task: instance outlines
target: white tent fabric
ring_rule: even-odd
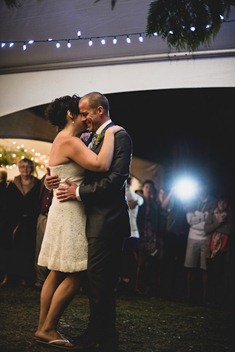
[[[46,43],[27,45],[27,50],[23,51],[19,43],[11,47],[0,48],[0,138],[33,138],[44,141],[50,141],[52,131],[33,117],[27,109],[51,102],[55,97],[76,93],[82,95],[90,91],[100,91],[104,94],[135,91],[180,88],[235,87],[235,6],[232,9],[228,23],[224,23],[218,35],[209,46],[202,46],[194,52],[178,51],[170,47],[159,37],[145,38],[143,44],[138,41],[139,33],[145,33],[148,10],[151,0],[118,0],[114,10],[111,10],[111,1],[78,0],[63,1],[65,0],[24,0],[20,8],[8,9],[4,1],[0,2],[0,41],[35,40],[46,39],[51,37],[55,39],[76,37],[77,30],[81,30],[82,34],[87,40],[78,40],[72,43],[72,48],[68,49],[65,42],[61,43],[61,48],[57,49],[52,43]],[[88,39],[96,36],[108,36],[107,46],[102,46],[97,39],[91,49],[88,45]],[[161,178],[162,170],[145,164],[146,169],[150,169],[152,177]],[[116,47],[110,42],[114,34],[123,34]],[[131,37],[131,45],[126,44],[125,38],[128,33],[138,33]],[[26,124],[22,121],[30,116],[30,123]],[[21,114],[21,118],[12,115],[17,112]],[[133,161],[133,168],[136,174],[136,167]],[[138,179],[142,180],[143,176],[139,174]]]

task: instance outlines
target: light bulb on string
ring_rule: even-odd
[[[143,40],[143,37],[141,33],[139,36],[139,41],[142,42],[143,42],[144,38]]]

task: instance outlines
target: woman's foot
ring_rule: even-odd
[[[41,339],[47,342],[49,342],[55,340],[66,340],[66,341],[68,340],[57,331],[50,331],[46,332],[42,330],[37,330],[35,333],[35,339]]]

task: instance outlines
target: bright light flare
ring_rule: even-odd
[[[176,196],[177,196],[183,200],[187,200],[191,199],[196,195],[198,186],[197,187],[197,183],[192,179],[188,178],[182,178],[177,181],[174,186]]]

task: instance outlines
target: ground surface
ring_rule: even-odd
[[[194,306],[183,303],[166,301],[159,298],[151,298],[133,297],[128,299],[119,297],[117,308],[117,324],[120,335],[120,352],[235,352],[235,347],[233,343],[235,339],[235,310],[222,310],[199,306]],[[4,288],[0,290],[0,352],[50,352],[59,350],[37,345],[33,338],[37,323],[39,310],[39,301],[40,293],[29,289]],[[67,337],[74,336],[86,328],[88,317],[88,301],[85,295],[78,294],[66,311],[60,323],[60,332]]]

